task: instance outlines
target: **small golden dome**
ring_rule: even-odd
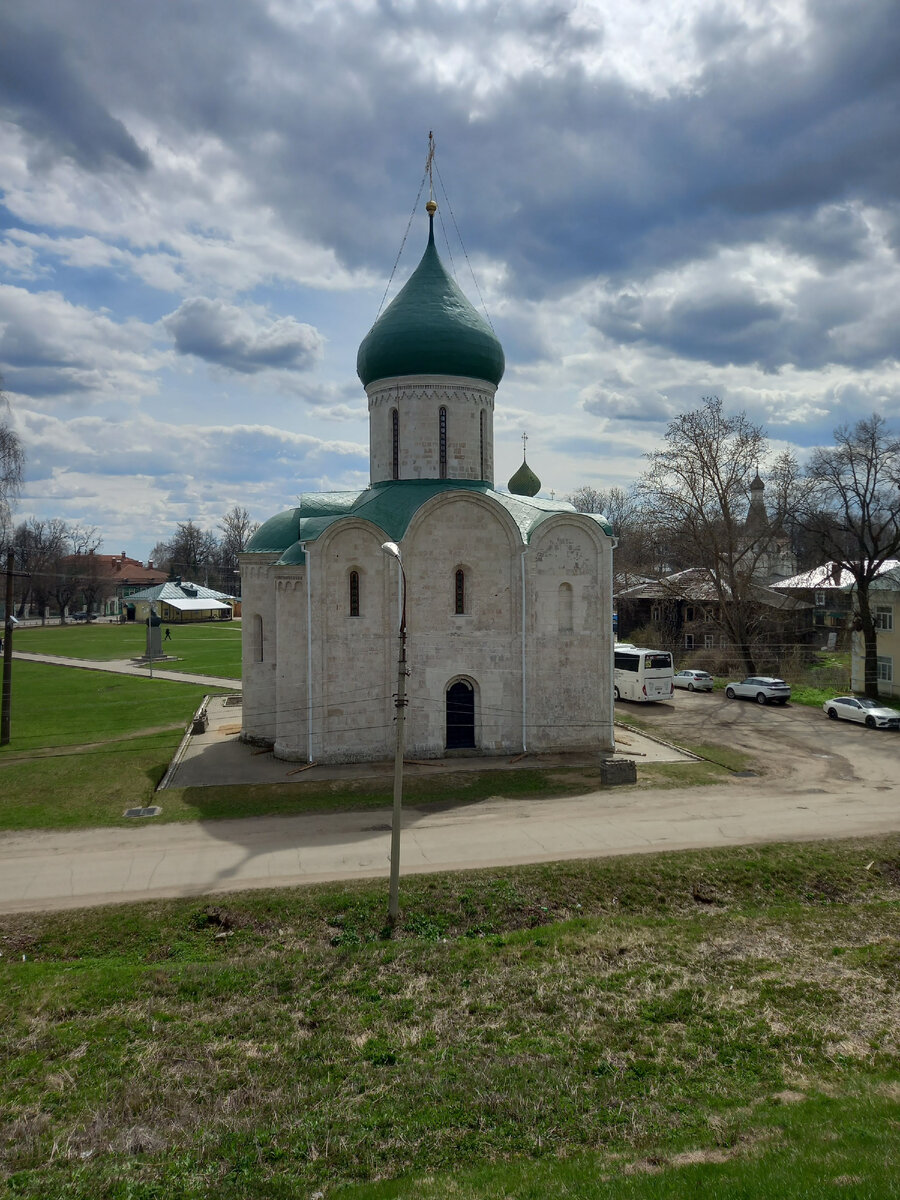
[[[427,213],[431,216],[436,212],[437,208],[437,204],[433,200],[429,200],[426,204],[425,208]]]

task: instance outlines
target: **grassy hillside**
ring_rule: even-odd
[[[152,1197],[432,1197],[657,1197],[669,1196],[896,1197],[894,1154],[900,1125],[898,1078],[900,837],[844,843],[698,852],[411,878],[403,881],[401,925],[394,939],[384,938],[385,887],[366,883],[233,895],[216,904],[192,900],[1,920],[0,1188],[17,1197],[148,1200]]]

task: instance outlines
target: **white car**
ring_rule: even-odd
[[[770,702],[784,704],[790,699],[791,692],[789,686],[784,680],[773,677],[751,676],[741,681],[729,683],[725,688],[727,699],[746,698],[755,699],[759,704],[764,705]]]
[[[674,673],[673,680],[675,687],[684,688],[690,691],[712,691],[714,683],[713,677],[706,671],[691,669],[683,669]]]
[[[840,696],[826,701],[823,705],[823,709],[831,720],[844,719],[864,724],[870,728],[883,728],[900,730],[900,711],[880,704],[875,700],[864,697]]]

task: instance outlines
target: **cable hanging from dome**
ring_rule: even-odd
[[[455,232],[471,275],[473,283],[486,318],[492,332],[496,333],[493,326],[490,316],[476,277],[463,240],[438,166],[434,162],[434,170],[437,174],[438,180],[447,204],[447,207],[453,222]],[[454,275],[456,274],[449,242],[445,233],[445,237]],[[433,156],[433,148],[430,153],[429,164]],[[443,228],[443,221],[441,217],[442,230]]]
[[[381,314],[398,266],[418,205],[426,179],[431,179],[431,164],[434,152],[432,134],[429,133],[429,153],[417,194],[391,273],[376,314],[375,320],[377,321]]]

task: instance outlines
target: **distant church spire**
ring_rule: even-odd
[[[756,474],[749,486],[750,496],[749,508],[745,524],[745,528],[748,534],[757,537],[770,532],[770,523],[763,496],[765,486],[757,470]]]
[[[527,433],[523,432],[522,436],[523,444],[523,463],[508,481],[508,489],[511,494],[532,497],[541,490],[541,481],[526,463],[525,449],[527,441]]]

